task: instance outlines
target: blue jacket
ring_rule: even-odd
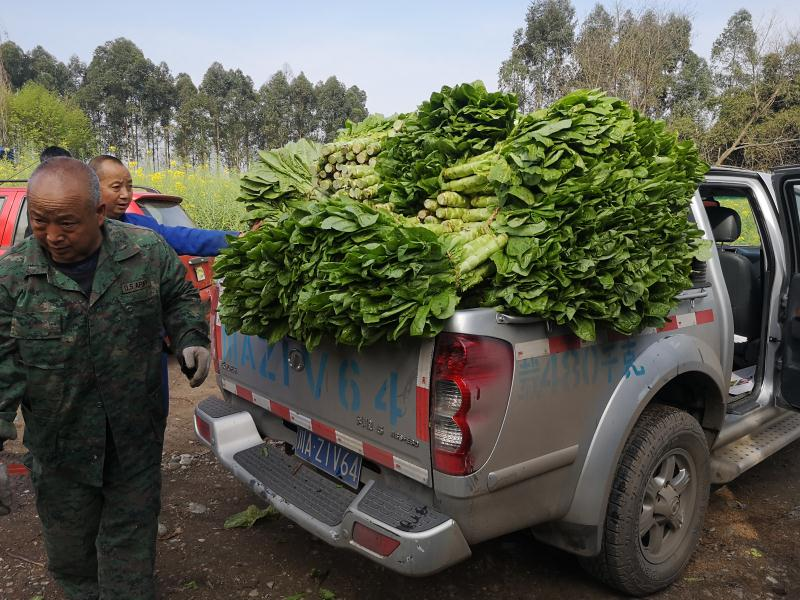
[[[233,231],[209,230],[178,226],[169,226],[158,223],[155,219],[149,216],[132,213],[124,213],[120,220],[127,223],[151,229],[160,234],[175,251],[179,255],[206,256],[217,256],[222,248],[227,247],[226,235],[238,236],[238,232]]]

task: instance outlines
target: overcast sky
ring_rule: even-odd
[[[367,93],[367,109],[386,114],[411,110],[441,86],[482,79],[490,90],[496,88],[498,66],[509,54],[514,30],[523,24],[529,0],[405,0],[401,2],[353,2],[344,0],[244,1],[214,2],[195,0],[191,2],[139,0],[109,4],[98,10],[97,3],[82,2],[0,0],[0,40],[12,40],[27,51],[39,44],[65,63],[75,53],[88,64],[96,47],[119,36],[132,40],[152,62],[166,62],[174,75],[186,71],[198,85],[211,62],[219,61],[227,68],[240,68],[259,86],[287,64],[296,75],[302,71],[313,83],[335,74],[346,85],[357,85]],[[800,13],[795,2],[773,0],[703,1],[664,1],[654,6],[686,12],[693,20],[692,44],[697,53],[708,58],[712,44],[731,15],[741,7],[750,10],[756,24],[774,21],[777,32],[800,31]],[[597,2],[593,0],[573,0],[579,23]],[[627,1],[626,6],[642,6]]]

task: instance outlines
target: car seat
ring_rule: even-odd
[[[760,273],[756,273],[750,260],[741,254],[737,253],[735,248],[727,248],[722,245],[736,241],[741,235],[741,219],[739,214],[731,208],[720,206],[707,206],[706,210],[711,226],[714,239],[717,244],[720,264],[730,299],[735,333],[748,339],[748,343],[736,347],[739,365],[754,363],[753,347],[757,353],[757,341],[760,336],[762,304],[760,281]]]

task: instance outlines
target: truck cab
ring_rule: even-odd
[[[484,308],[458,311],[434,340],[408,339],[359,351],[325,342],[312,353],[291,337],[273,345],[259,338],[226,331],[212,311],[213,357],[222,398],[209,398],[195,409],[197,436],[239,480],[289,518],[333,546],[350,549],[399,573],[416,576],[432,574],[470,556],[472,544],[528,527],[538,539],[577,555],[592,574],[625,593],[642,595],[664,588],[678,578],[698,542],[711,486],[724,484],[800,437],[800,168],[781,168],[770,174],[714,167],[696,191],[689,214],[713,245],[710,260],[695,266],[692,287],[682,292],[666,324],[629,337],[605,330],[590,344],[549,322]]]
[[[27,180],[11,180],[7,181],[0,181],[0,254],[3,253],[17,241],[23,239],[27,225],[27,213],[21,231],[17,231],[20,221],[19,216],[27,194]]]

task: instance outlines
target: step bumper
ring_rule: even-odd
[[[195,430],[198,438],[214,452],[220,462],[257,495],[271,504],[276,510],[314,535],[335,547],[352,550],[395,572],[411,576],[424,576],[438,572],[469,557],[471,552],[456,522],[446,515],[376,481],[369,481],[357,492],[331,480],[303,461],[262,440],[251,415],[218,398],[208,398],[195,408]],[[367,539],[377,533],[388,544],[383,551],[376,551],[362,545],[365,531],[358,526],[367,528]],[[354,539],[354,530],[357,526],[361,535]],[[379,552],[390,552],[385,557]]]

